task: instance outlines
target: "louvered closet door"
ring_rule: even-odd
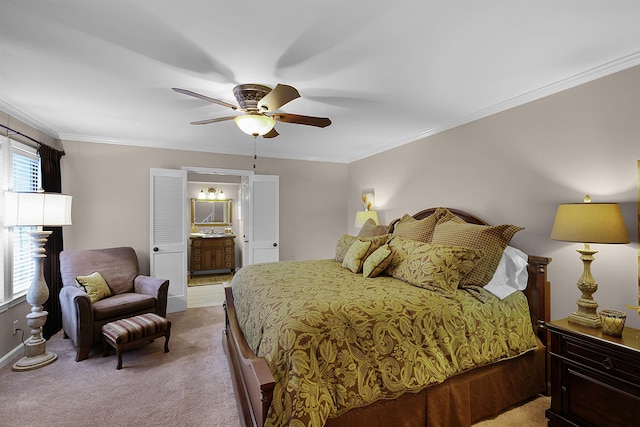
[[[168,293],[167,312],[183,311],[187,309],[187,223],[187,172],[182,170],[152,169],[150,171],[150,270],[152,276],[169,279],[170,283]]]

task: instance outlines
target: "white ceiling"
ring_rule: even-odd
[[[258,156],[349,162],[558,91],[640,63],[640,1],[478,0],[462,1],[426,0],[284,0],[266,1],[244,0],[116,0],[103,2],[80,0],[0,0],[0,108],[60,139],[253,155],[254,139],[240,131],[232,121],[196,126],[188,122],[233,114],[230,109],[173,92],[171,87],[180,87],[235,104],[231,88],[240,83],[288,84],[297,88],[303,96],[282,107],[284,112],[332,118],[332,125],[324,129],[278,122],[279,138],[257,140]]]

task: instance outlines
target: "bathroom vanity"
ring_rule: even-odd
[[[235,273],[235,235],[231,234],[192,234],[190,237],[190,277],[201,272],[215,270],[230,270],[231,274]]]

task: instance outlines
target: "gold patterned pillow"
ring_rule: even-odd
[[[384,235],[388,233],[388,225],[377,225],[373,219],[369,218],[364,224],[357,237],[370,237]]]
[[[373,252],[383,245],[387,243],[389,236],[388,234],[384,234],[384,235],[368,237],[358,237],[359,240],[367,242],[371,242],[371,245],[364,257],[363,260],[370,256]]]
[[[345,256],[348,250],[354,241],[358,239],[358,237],[349,235],[343,235],[339,240],[336,246],[336,252],[335,261],[339,262],[343,262]]]
[[[92,304],[104,298],[111,296],[111,291],[102,275],[98,271],[91,274],[86,276],[77,276],[76,279],[78,285],[77,286],[86,292],[90,298]]]
[[[356,240],[352,244],[346,254],[342,263],[342,267],[348,269],[354,273],[357,273],[361,271],[363,263],[368,251],[371,246],[371,242],[369,241]]]
[[[462,277],[460,282],[461,286],[469,285],[484,286],[491,280],[498,266],[505,248],[509,243],[515,233],[523,229],[514,225],[506,224],[495,226],[489,226],[454,222],[456,221],[445,221],[436,225],[433,236],[432,243],[447,245],[462,246],[482,250],[485,256],[466,276]]]
[[[393,232],[393,235],[403,237],[414,240],[424,242],[430,242],[433,234],[437,219],[435,213],[423,219],[417,220],[406,213],[395,225]]]
[[[402,280],[415,286],[438,292],[446,296],[454,296],[461,278],[465,276],[481,259],[483,255],[481,250],[457,246],[447,246],[430,243],[422,243],[415,247],[397,267],[393,272],[392,277]]]
[[[418,246],[425,242],[421,242],[392,234],[389,239],[388,246],[392,253],[392,259],[387,269],[386,273],[392,277],[396,268],[405,260],[409,253],[413,252]]]
[[[363,273],[364,277],[368,278],[372,278],[376,277],[382,273],[388,266],[392,259],[392,253],[387,244],[384,244],[373,252],[372,254],[365,259],[363,266]]]

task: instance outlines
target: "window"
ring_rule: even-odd
[[[35,227],[17,227],[9,228],[1,227],[3,244],[0,249],[3,261],[1,268],[4,285],[1,303],[8,303],[25,295],[31,283],[35,266],[31,255],[32,243],[28,232]],[[0,137],[0,169],[4,171],[1,181],[3,191],[32,192],[37,191],[40,187],[40,161],[36,149],[12,140]]]

